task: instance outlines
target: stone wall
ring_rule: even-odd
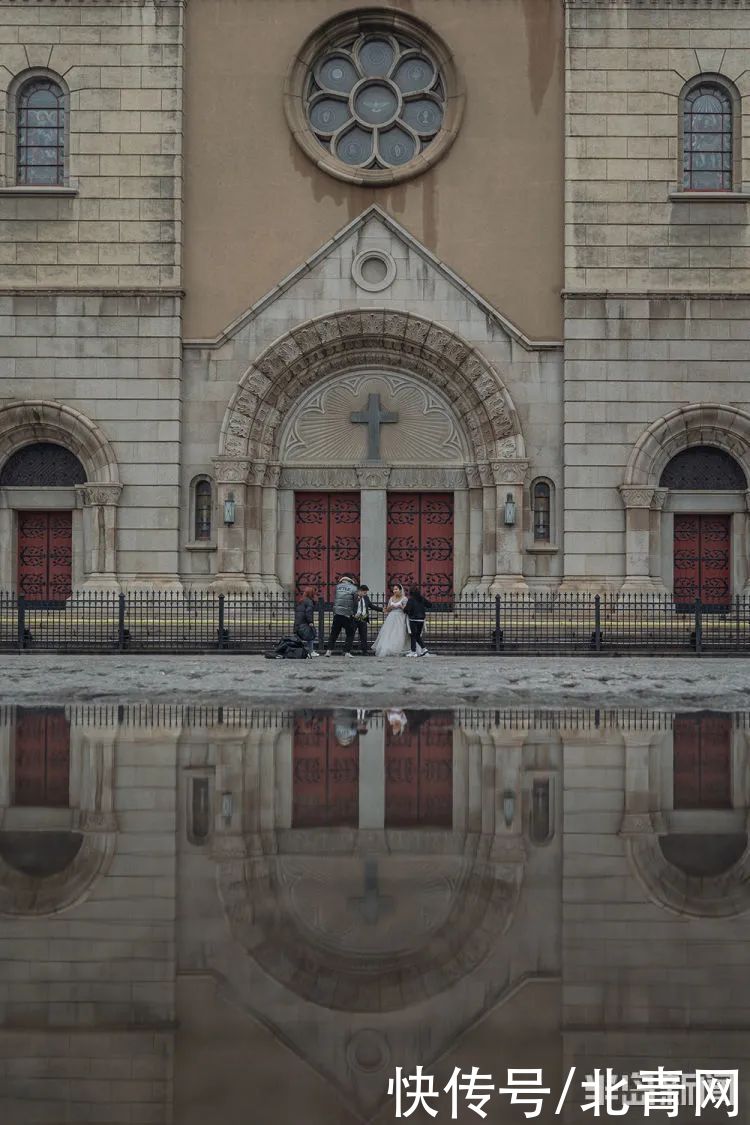
[[[69,91],[69,181],[61,188],[17,188],[5,174],[0,193],[0,400],[46,399],[72,404],[100,427],[113,446],[124,486],[118,516],[118,572],[125,583],[142,579],[169,582],[176,574],[179,445],[182,146],[182,6],[169,0],[147,5],[127,2],[25,5],[11,1],[1,4],[0,107],[9,126],[7,95],[29,69],[59,76]],[[12,172],[14,138],[7,127],[1,134],[0,170]]]
[[[565,403],[565,573],[568,584],[618,587],[626,574],[625,516],[618,492],[632,447],[648,425],[674,408],[696,402],[748,404],[750,301],[738,299],[750,280],[750,244],[747,233],[748,203],[742,190],[748,175],[748,115],[742,115],[738,140],[745,141],[734,192],[716,199],[680,191],[680,94],[687,82],[703,72],[720,74],[746,95],[750,62],[750,9],[747,4],[665,3],[659,6],[616,0],[569,0],[567,7],[566,204]]]

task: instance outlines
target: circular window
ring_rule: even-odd
[[[385,251],[373,249],[360,252],[354,259],[352,265],[352,276],[356,284],[362,289],[372,292],[378,292],[388,288],[395,278],[396,274],[396,265],[394,259]]]
[[[338,177],[356,183],[390,183],[420,173],[447,149],[457,129],[463,103],[449,51],[426,26],[400,13],[382,11],[356,14],[329,22],[310,38],[292,65],[287,85],[286,106],[288,121],[300,146],[321,168]]]

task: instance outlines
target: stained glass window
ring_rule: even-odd
[[[195,487],[195,541],[202,541],[210,540],[212,527],[212,489],[211,482],[207,480],[200,480]]]
[[[64,147],[65,117],[64,94],[60,86],[49,78],[34,78],[25,83],[18,92],[17,111],[17,183],[29,185],[60,185],[64,183]]]
[[[683,185],[685,189],[697,191],[727,191],[732,189],[733,139],[732,102],[726,90],[716,83],[704,83],[692,88],[685,98],[684,109],[683,166]]]
[[[332,155],[351,168],[380,170],[400,167],[417,157],[438,135],[443,125],[445,109],[445,87],[436,63],[419,43],[378,30],[332,44],[314,63],[308,79],[305,101],[308,121],[319,142]]]
[[[535,541],[549,542],[551,533],[551,521],[550,517],[551,507],[551,494],[550,485],[543,481],[534,483],[532,493],[533,533]]]

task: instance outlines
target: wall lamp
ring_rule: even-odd
[[[507,493],[506,500],[504,507],[504,522],[506,526],[512,526],[515,524],[516,516],[516,504],[511,493]]]
[[[233,493],[229,493],[227,499],[225,499],[223,507],[224,513],[224,521],[225,525],[232,525],[235,523],[236,513],[236,505]]]

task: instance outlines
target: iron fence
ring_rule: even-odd
[[[431,652],[480,655],[547,654],[605,655],[619,653],[750,654],[750,598],[738,597],[725,606],[675,604],[670,595],[508,594],[493,597],[478,595],[435,606],[428,616],[424,639]],[[0,592],[0,651],[111,652],[271,652],[280,639],[293,634],[294,602],[290,595],[136,592],[125,594],[91,592],[75,595],[63,603],[40,603]],[[332,608],[320,601],[317,608],[318,647],[322,650],[331,626]],[[382,619],[376,612],[369,626],[369,642],[373,640]],[[336,648],[343,651],[343,636]],[[372,598],[382,606],[383,598]]]

